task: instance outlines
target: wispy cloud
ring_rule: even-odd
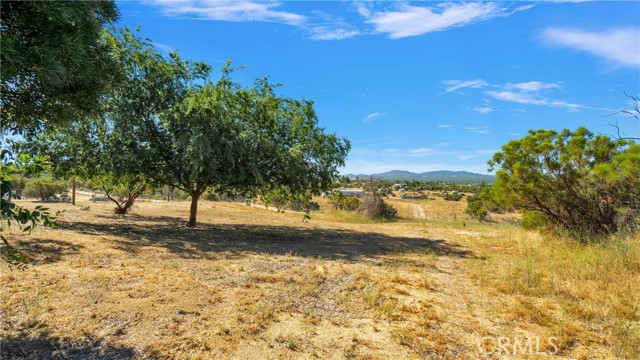
[[[306,20],[306,16],[290,12],[277,10],[282,4],[277,2],[267,1],[230,1],[226,0],[214,1],[192,0],[183,1],[177,0],[152,0],[150,3],[158,6],[165,15],[174,16],[192,17],[198,19],[237,22],[248,22],[252,21],[265,22],[271,22],[299,26],[305,24]]]
[[[311,12],[308,22],[306,26],[310,38],[314,40],[341,40],[351,38],[360,35],[360,31],[353,25],[348,22],[343,18],[321,11],[316,11]]]
[[[537,95],[535,95],[525,92],[517,92],[505,90],[506,91],[488,91],[484,92],[484,94],[492,97],[497,100],[513,102],[522,104],[543,105],[548,104],[547,100],[540,99]]]
[[[472,110],[481,114],[486,114],[490,113],[494,111],[494,109],[488,106],[484,106],[480,107],[476,107]]]
[[[429,154],[433,152],[433,149],[424,147],[419,147],[421,148],[417,148],[409,150],[409,153],[413,156],[424,156]]]
[[[598,32],[574,29],[554,28],[546,28],[542,34],[544,41],[551,44],[563,46],[576,50],[590,53],[619,65],[636,67],[640,65],[640,28],[621,28]]]
[[[550,82],[534,81],[499,84],[493,84],[481,79],[475,79],[473,80],[445,80],[441,82],[445,87],[444,94],[463,88],[491,88],[483,91],[484,95],[499,101],[510,102],[526,105],[531,105],[555,107],[564,109],[573,112],[583,109],[602,110],[609,111],[612,109],[593,107],[569,102],[564,100],[553,99],[548,96],[553,91],[564,87],[564,82]],[[487,99],[483,99],[485,105],[472,108],[469,109],[482,114],[487,114],[495,111],[495,107],[491,105]]]
[[[371,11],[365,6],[359,4],[358,11],[374,28],[376,32],[386,34],[391,38],[401,38],[460,27],[501,16],[507,16],[517,11],[525,10],[533,7],[528,5],[519,7],[513,10],[493,2],[468,2],[466,3],[443,3],[431,6],[415,6],[407,4],[399,4],[395,10],[375,12]]]
[[[491,133],[490,129],[488,127],[484,126],[482,127],[466,127],[465,130],[466,130],[473,133],[485,135],[490,135]]]
[[[481,79],[476,79],[474,80],[468,80],[464,81],[458,80],[444,80],[442,83],[446,86],[444,91],[440,95],[448,93],[465,88],[483,88],[489,85],[487,82]]]
[[[372,121],[375,119],[385,115],[387,113],[380,113],[376,112],[368,115],[363,119],[363,123],[367,123]]]
[[[530,82],[514,83],[508,83],[504,85],[505,89],[525,91],[540,91],[546,89],[551,89],[558,88],[562,87],[562,82],[545,83],[538,81],[528,81]]]
[[[176,51],[176,48],[166,44],[155,42],[153,42],[153,45],[160,50],[166,53],[168,53]]]
[[[436,126],[439,128],[450,128],[451,126],[452,125],[445,124],[441,124]]]
[[[157,7],[165,16],[193,18],[203,20],[238,22],[265,22],[285,24],[297,27],[305,30],[311,40],[340,40],[350,38],[360,34],[359,30],[342,19],[317,11],[307,15],[281,10],[283,2],[265,1],[239,1],[219,0],[215,1],[197,0],[151,0],[146,2]]]
[[[356,36],[360,34],[358,30],[351,28],[335,28],[327,26],[316,26],[308,29],[310,34],[310,38],[314,40],[341,40],[351,38]]]

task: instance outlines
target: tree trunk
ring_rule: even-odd
[[[197,211],[198,201],[201,194],[202,193],[198,191],[195,191],[191,192],[191,200],[190,215],[189,220],[187,224],[188,227],[195,227],[196,225]]]
[[[72,179],[72,192],[71,203],[72,205],[76,205],[76,180],[74,176]]]

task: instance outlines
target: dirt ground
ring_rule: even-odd
[[[379,223],[339,212],[313,214],[311,221],[303,222],[301,214],[280,213],[234,203],[200,202],[197,228],[186,228],[188,202],[139,202],[131,215],[113,216],[111,203],[92,203],[83,198],[77,204],[50,204],[54,210],[63,210],[58,230],[40,229],[27,236],[14,230],[7,239],[34,259],[25,270],[11,270],[1,264],[1,354],[3,359],[344,359],[611,359],[637,356],[638,337],[640,261],[637,238],[624,243],[624,253],[612,248],[585,248],[550,240],[505,223],[485,224],[404,219],[394,223]],[[568,253],[577,253],[576,260],[566,260]],[[584,270],[597,262],[600,269]],[[32,208],[36,203],[22,202]]]

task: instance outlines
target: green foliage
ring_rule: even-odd
[[[467,206],[464,213],[466,213],[472,216],[472,217],[481,221],[487,220],[489,214],[485,207],[482,198],[477,195],[475,196],[470,196],[467,200]]]
[[[447,201],[457,201],[461,200],[464,196],[464,194],[460,193],[446,193],[443,195],[443,199]]]
[[[20,174],[13,174],[9,175],[9,180],[13,189],[13,193],[11,194],[12,198],[14,195],[21,194],[28,180],[26,177]]]
[[[118,78],[118,72],[106,46],[102,39],[102,26],[113,21],[118,17],[114,1],[4,1],[0,7],[0,111],[2,115],[2,132],[25,133],[54,124],[63,124],[72,120],[100,113],[99,99]],[[31,223],[22,230],[29,232],[38,224],[53,226],[53,216],[45,208],[39,207],[31,211],[16,205],[9,199],[13,191],[10,175],[18,173],[25,175],[37,173],[44,162],[40,157],[32,159],[30,153],[14,155],[11,151],[2,150],[2,165],[0,172],[2,194],[1,217],[9,225],[16,223],[20,226]],[[27,259],[10,246],[2,234],[2,240],[5,244],[2,257],[12,265],[24,265]]]
[[[525,229],[530,230],[535,230],[546,229],[549,227],[549,223],[543,213],[535,211],[525,211],[521,220],[520,221],[521,226]]]
[[[222,68],[222,75],[216,83],[208,82],[203,86],[192,86],[188,96],[169,111],[162,113],[158,122],[145,123],[146,132],[142,136],[154,153],[157,167],[152,176],[165,183],[190,193],[192,200],[192,209],[188,225],[195,226],[198,198],[207,188],[213,188],[218,194],[251,195],[278,190],[287,200],[302,194],[316,194],[330,187],[337,174],[337,167],[343,165],[349,146],[348,141],[325,133],[318,125],[312,102],[280,97],[274,93],[274,86],[268,83],[266,79],[257,80],[253,88],[244,88],[231,80],[232,69],[228,67]]]
[[[150,41],[136,37],[129,29],[114,30],[104,38],[113,57],[119,65],[122,76],[118,85],[103,98],[100,105],[103,112],[101,116],[75,121],[63,127],[51,128],[33,136],[26,136],[26,141],[21,150],[48,156],[54,164],[53,173],[62,178],[78,177],[90,183],[94,187],[104,191],[107,197],[116,205],[114,212],[118,214],[126,214],[140,195],[148,188],[158,184],[146,174],[155,172],[153,156],[162,156],[146,149],[141,141],[144,123],[152,122],[163,111],[181,99],[186,90],[186,85],[176,80],[168,69],[175,69],[183,78],[188,76],[186,69],[181,69],[185,64],[175,55],[167,63],[153,48]]]
[[[4,244],[0,257],[11,266],[22,268],[28,263],[29,259],[17,249],[13,248],[4,236],[4,230],[16,225],[24,232],[29,233],[39,224],[49,227],[55,226],[54,219],[57,214],[51,214],[48,208],[40,206],[36,206],[34,210],[29,210],[19,206],[9,200],[11,195],[14,191],[11,180],[11,176],[21,175],[23,171],[19,159],[14,159],[13,155],[9,150],[3,149],[1,155],[3,165],[0,169],[0,238]],[[42,162],[37,161],[31,165],[31,169],[37,169],[46,166]],[[28,156],[21,156],[22,160],[26,160]]]
[[[327,198],[328,203],[333,206],[337,210],[342,210],[353,211],[357,210],[361,202],[359,198],[354,196],[346,196],[340,192],[336,192],[331,195]]]
[[[46,177],[41,177],[28,180],[22,193],[24,197],[37,198],[43,201],[49,200],[51,198],[56,194],[59,193],[67,192],[67,186],[66,182],[56,180],[52,178]]]
[[[118,18],[114,1],[5,1],[1,7],[1,71],[1,106],[4,127],[19,132],[32,129],[52,123],[62,123],[99,113],[99,97],[117,80],[117,68],[102,37],[102,27]]]
[[[494,192],[503,197],[512,199],[515,206],[528,211],[534,211],[544,217],[547,224],[562,232],[567,232],[578,239],[585,240],[613,233],[617,230],[616,221],[618,210],[624,202],[637,200],[640,196],[640,145],[630,141],[620,139],[616,140],[603,135],[594,135],[582,126],[574,131],[565,130],[559,133],[551,130],[542,130],[530,131],[528,136],[518,140],[514,140],[502,147],[502,151],[497,153],[489,163],[493,169],[497,169],[497,182],[494,186]]]

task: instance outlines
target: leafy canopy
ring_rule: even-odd
[[[2,65],[0,69],[1,80],[0,87],[4,130],[9,129],[19,132],[51,123],[61,123],[98,113],[100,96],[117,80],[117,65],[110,56],[107,44],[102,40],[103,27],[117,19],[118,14],[114,1],[4,1],[0,9],[1,48],[0,57]]]
[[[513,199],[516,206],[525,210],[537,212],[545,218],[547,223],[558,229],[566,231],[581,239],[612,233],[617,230],[616,217],[618,209],[628,201],[638,200],[640,193],[640,146],[634,142],[591,133],[584,126],[573,131],[565,130],[559,133],[552,130],[530,130],[528,136],[518,140],[514,140],[503,146],[501,151],[495,154],[489,163],[492,169],[497,169],[497,182],[494,186],[494,191],[500,196]]]

